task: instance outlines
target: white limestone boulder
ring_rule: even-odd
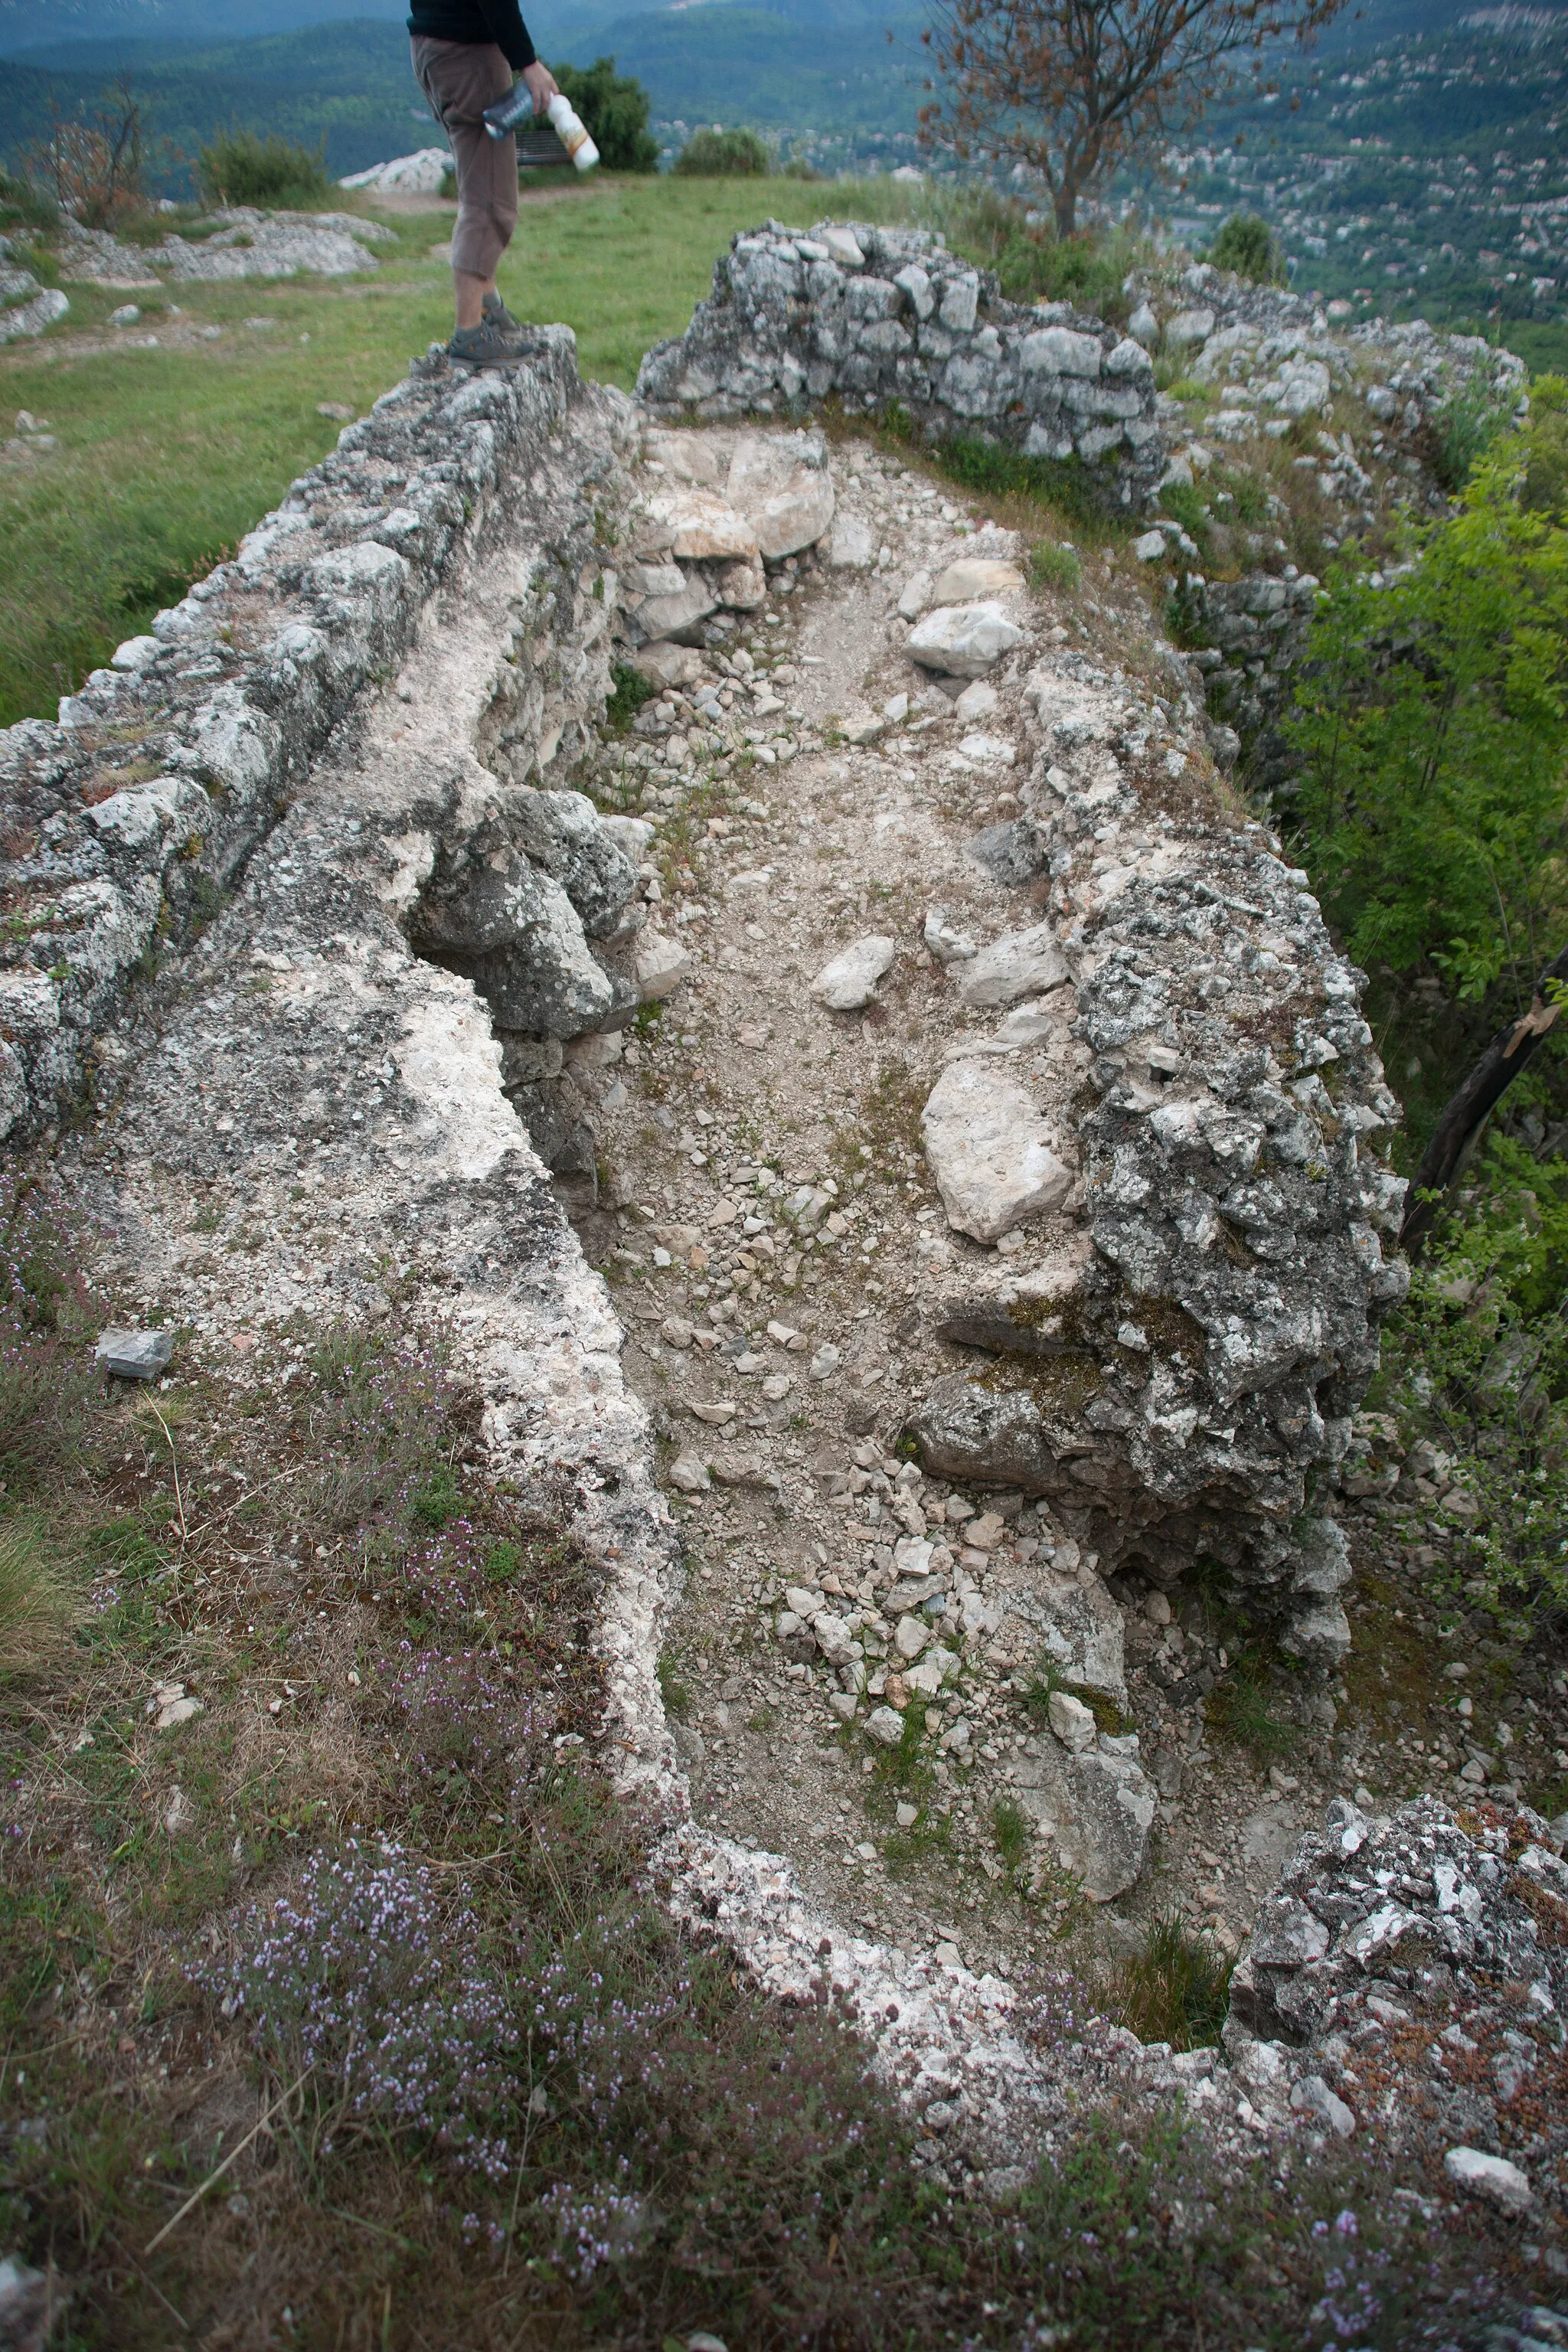
[[[949,1066],[929,1097],[921,1118],[925,1151],[951,1225],[984,1244],[992,1244],[1030,1218],[1058,1207],[1073,1188],[1074,1171],[1061,1154],[1057,1135],[1020,1084],[998,1073],[994,1063],[958,1061]]]
[[[774,562],[816,544],[827,532],[834,520],[836,499],[831,478],[825,462],[826,446],[818,434],[783,439],[744,434],[737,444],[730,466],[725,491],[730,506],[753,528],[762,557]]]
[[[635,965],[635,978],[640,1002],[659,1001],[670,995],[689,971],[692,958],[678,942],[658,932],[647,929],[638,936]]]
[[[1139,1762],[1137,1734],[1116,1739],[1101,1733],[1094,1746],[1074,1754],[1054,1740],[1041,1743],[1041,1754],[1018,1759],[1013,1769],[1018,1804],[1034,1823],[1046,1858],[1078,1879],[1089,1901],[1110,1902],[1135,1884],[1142,1869],[1157,1805],[1157,1791]]]
[[[872,934],[860,938],[841,951],[819,971],[810,986],[813,997],[828,1010],[844,1013],[858,1011],[872,1001],[877,983],[894,962],[897,941],[888,935]]]
[[[1069,968],[1049,921],[1003,935],[966,962],[957,981],[958,998],[964,1005],[978,1009],[1000,1009],[1059,987],[1070,979]]]
[[[949,564],[933,583],[930,602],[938,606],[956,605],[1003,596],[1024,590],[1024,574],[1010,562],[982,558],[961,558]]]
[[[1025,642],[1025,632],[1010,620],[998,603],[988,601],[959,606],[938,606],[927,613],[912,630],[906,647],[911,658],[921,666],[942,676],[980,677],[1005,654]]]

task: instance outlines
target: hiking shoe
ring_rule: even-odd
[[[517,332],[520,329],[521,323],[510,311],[497,289],[491,289],[484,294],[482,308],[484,320],[510,332]]]
[[[479,369],[495,369],[521,364],[530,354],[531,341],[515,322],[504,327],[487,315],[476,328],[456,330],[446,348],[448,358],[458,363]]]

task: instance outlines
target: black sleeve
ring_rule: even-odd
[[[479,0],[480,8],[490,35],[516,72],[536,62],[536,52],[526,26],[521,16],[518,0]]]

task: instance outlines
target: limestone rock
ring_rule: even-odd
[[[1060,1205],[1073,1186],[1073,1171],[1058,1155],[1058,1139],[1023,1087],[984,1064],[959,1061],[949,1066],[929,1097],[921,1118],[925,1150],[951,1224],[982,1243],[992,1243],[1030,1218]]]
[[[867,1718],[865,1728],[868,1737],[886,1748],[898,1746],[902,1738],[904,1727],[901,1716],[890,1706],[884,1705],[875,1707]]]
[[[937,606],[959,605],[1021,592],[1026,585],[1024,576],[1015,564],[1003,561],[975,557],[960,559],[949,564],[933,583],[930,601]]]
[[[821,436],[814,433],[784,440],[744,435],[737,444],[730,467],[726,493],[731,506],[743,515],[753,530],[762,557],[774,562],[817,543],[834,522],[836,499]]]
[[[1022,1758],[1015,1767],[1014,1783],[1021,1808],[1035,1822],[1052,1858],[1079,1879],[1085,1895],[1095,1903],[1110,1902],[1135,1884],[1142,1871],[1156,1809],[1156,1791],[1137,1760],[1135,1738],[1112,1744],[1112,1749],[1131,1747],[1131,1753],[1108,1752],[1104,1744],[1073,1754],[1055,1742],[1042,1743],[1040,1756]]]
[[[1479,2197],[1507,2215],[1517,2216],[1529,2212],[1535,2201],[1528,2175],[1511,2160],[1468,2147],[1460,2146],[1448,2148],[1444,2157],[1444,2172],[1464,2194]]]
[[[1050,1730],[1069,1752],[1078,1755],[1093,1747],[1099,1735],[1094,1716],[1086,1705],[1066,1691],[1057,1689],[1050,1692],[1047,1706]]]
[[[616,988],[590,952],[581,919],[565,890],[517,851],[502,850],[496,864],[464,865],[444,888],[426,892],[416,917],[416,939],[423,952],[467,974],[489,1003],[500,1025],[535,1036],[570,1037],[600,1024],[616,1003]]]
[[[844,1013],[859,1010],[872,1000],[877,983],[895,961],[897,942],[888,935],[871,934],[853,941],[817,972],[810,986],[813,996],[829,1010]]]
[[[719,604],[729,609],[749,611],[759,609],[766,599],[766,575],[760,562],[737,562],[725,567],[718,573],[715,583]]]
[[[901,617],[910,622],[917,620],[931,604],[933,589],[932,577],[929,571],[918,570],[907,579],[900,594],[898,610]]]
[[[701,674],[702,665],[700,654],[694,649],[665,642],[656,642],[639,647],[631,656],[631,666],[661,686],[685,687],[695,683]]]
[[[647,501],[647,520],[637,534],[638,551],[668,550],[679,562],[753,561],[761,551],[753,525],[724,499],[696,487],[689,490],[657,497]]]
[[[1002,1008],[1057,988],[1070,978],[1069,970],[1051,923],[1045,921],[1020,931],[1005,934],[968,961],[957,982],[961,1003],[977,1008]]]
[[[636,866],[606,831],[593,803],[583,793],[521,791],[510,798],[506,812],[516,835],[532,861],[561,884],[581,918],[586,937],[599,939],[615,929],[625,906],[637,887]]]
[[[1048,1666],[1063,1682],[1105,1694],[1124,1708],[1128,1698],[1124,1664],[1124,1626],[1121,1612],[1097,1578],[1088,1582],[1053,1579],[1014,1594],[1013,1608],[1033,1629],[1038,1640],[1041,1667]]]
[[[878,551],[878,541],[868,524],[858,516],[840,512],[835,519],[828,546],[827,561],[834,569],[868,570],[876,564]]]
[[[938,606],[927,613],[912,630],[906,647],[911,658],[924,667],[944,675],[973,678],[983,676],[1002,656],[1024,642],[1024,634],[993,601],[960,606]]]
[[[977,950],[975,940],[951,922],[943,908],[933,907],[927,911],[922,935],[924,943],[939,962],[948,965],[968,961],[975,957]]]
[[[688,951],[676,941],[652,929],[646,929],[638,936],[634,970],[639,1000],[644,1003],[662,1000],[671,994],[690,968],[691,960]]]

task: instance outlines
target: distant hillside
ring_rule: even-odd
[[[435,127],[412,79],[401,13],[396,19],[357,16],[256,38],[195,46],[166,31],[139,40],[121,36],[43,46],[0,59],[0,152],[14,159],[39,138],[55,108],[67,116],[92,113],[113,74],[126,70],[142,99],[149,138],[167,144],[157,179],[163,193],[184,193],[189,171],[167,159],[171,149],[186,157],[231,122],[325,147],[329,169],[338,176],[432,140]],[[900,49],[890,52],[879,21],[847,6],[839,25],[801,21],[821,0],[783,0],[796,15],[760,7],[715,5],[627,16],[591,28],[552,33],[548,16],[538,16],[535,34],[545,55],[584,64],[607,52],[649,89],[655,118],[679,143],[676,123],[742,122],[784,132],[826,134],[846,155],[895,159],[913,153],[917,19],[902,16]]]
[[[0,55],[82,42],[176,41],[200,46],[292,30],[348,17],[374,17],[399,22],[406,16],[406,0],[0,0]]]

